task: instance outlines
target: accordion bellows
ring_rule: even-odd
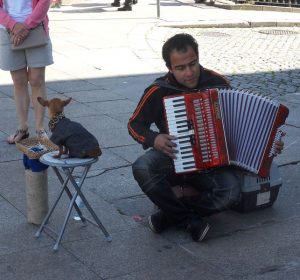
[[[281,128],[284,124],[289,112],[287,107],[266,97],[259,96],[248,91],[229,89],[209,89],[205,91],[186,93],[179,95],[169,96],[164,98],[164,104],[169,134],[173,135],[177,137],[176,143],[178,152],[174,161],[175,169],[175,173],[184,173],[202,170],[221,166],[234,165],[259,175],[263,177],[268,176],[269,171],[275,152],[275,142],[280,139],[283,133]]]

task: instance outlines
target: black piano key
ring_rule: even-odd
[[[195,145],[196,144],[195,135],[190,135],[190,141],[192,145]]]
[[[188,150],[190,151],[180,151],[181,154],[185,154],[193,152],[192,151],[192,149]]]
[[[191,146],[180,147],[180,150],[182,150],[182,152],[180,153],[189,152],[192,151],[192,149]],[[188,151],[184,151],[184,150],[188,150]],[[189,150],[188,149],[189,149]]]
[[[192,161],[185,161],[187,162],[182,162],[182,165],[194,164],[196,162]]]
[[[174,110],[174,114],[181,113],[182,112],[186,113],[186,110],[185,109],[182,109],[178,110]]]
[[[177,140],[178,138],[179,140],[188,138],[188,135],[184,135],[182,136],[177,136]]]
[[[193,155],[188,155],[190,156],[182,156],[181,159],[193,158]]]
[[[190,139],[186,140],[179,141],[179,144],[190,143]]]
[[[188,126],[185,124],[181,124],[183,125],[178,125],[177,128],[186,128]]]
[[[193,166],[183,167],[184,170],[191,169],[197,167],[195,165],[191,165]]]
[[[176,104],[173,104],[173,107],[179,107],[184,106],[184,103],[180,103]]]
[[[178,129],[177,133],[178,132],[179,133],[188,132],[190,130],[188,129],[184,128],[186,129]]]
[[[183,123],[181,124],[185,123],[187,126],[187,120],[180,120],[182,121],[177,121],[174,123],[179,124]]]

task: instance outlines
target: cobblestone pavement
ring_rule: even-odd
[[[233,86],[251,90],[261,94],[272,96],[284,95],[290,93],[300,92],[300,82],[299,78],[300,70],[300,55],[300,28],[220,28],[216,29],[188,28],[181,29],[177,28],[173,28],[166,31],[166,38],[171,36],[176,33],[183,32],[189,33],[195,37],[199,43],[200,57],[201,63],[206,67],[224,74],[231,80]],[[154,40],[155,29],[152,33],[148,34],[149,44],[153,44],[153,49],[157,48]]]

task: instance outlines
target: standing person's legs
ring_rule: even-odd
[[[16,107],[16,113],[18,121],[18,127],[16,132],[7,138],[7,142],[10,144],[14,144],[15,142],[25,138],[29,136],[28,131],[28,114],[30,99],[28,89],[28,83],[27,66],[26,59],[24,51],[13,51],[11,48],[10,37],[8,33],[4,28],[0,28],[0,69],[5,71],[9,71],[12,77],[13,85],[14,96]]]
[[[50,38],[46,46],[35,48],[26,49],[26,56],[28,68],[28,77],[29,83],[31,87],[32,97],[32,101],[35,117],[35,123],[36,133],[38,137],[43,138],[48,138],[48,137],[44,129],[43,123],[45,111],[45,108],[37,102],[37,97],[41,97],[46,98],[45,72],[46,66],[53,64],[52,50],[52,46]]]
[[[125,0],[124,5],[123,7],[119,8],[118,7],[118,11],[132,11],[132,4],[137,4],[138,0]]]
[[[29,93],[28,88],[28,78],[27,67],[16,71],[11,71],[11,76],[13,81],[14,91],[14,96],[16,107],[16,111],[19,124],[17,130],[14,135],[10,135],[7,139],[8,143],[13,144],[18,141],[24,138],[28,137],[28,113],[30,101]]]
[[[42,106],[38,103],[37,98],[38,97],[46,98],[45,74],[45,67],[42,67],[38,68],[29,68],[28,73],[28,78],[32,93],[32,103],[34,111],[35,117],[35,123],[37,135],[40,137],[47,137],[47,134],[45,132],[43,123],[45,111],[45,107]]]
[[[46,137],[45,131],[43,129],[43,121],[44,113],[39,103],[37,107],[36,98],[38,96],[45,96],[45,66],[51,65],[53,63],[51,39],[50,38],[46,46],[16,51],[13,51],[10,46],[10,38],[6,30],[0,28],[0,69],[11,72],[14,85],[14,91],[17,114],[19,122],[19,129],[12,135],[7,138],[8,143],[13,144],[20,139],[28,137],[28,113],[30,101],[28,83],[30,78],[33,99],[32,101],[35,112],[36,122],[36,130],[43,133],[38,133],[39,136]]]
[[[14,96],[16,107],[16,113],[18,121],[18,127],[16,132],[7,138],[7,142],[10,144],[14,144],[15,142],[28,137],[28,116],[29,100],[28,85],[27,72],[26,61],[25,56],[23,51],[13,51],[11,48],[10,37],[8,33],[4,28],[0,28],[0,69],[5,71],[9,71],[11,75],[13,82],[13,86]]]
[[[113,0],[115,1],[111,3],[111,6],[116,7],[120,7],[120,0]]]

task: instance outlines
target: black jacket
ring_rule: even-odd
[[[67,118],[62,118],[56,125],[53,129],[50,139],[54,144],[67,147],[69,151],[69,157],[78,157],[80,158],[85,157],[86,153],[95,149],[99,144],[96,138],[83,127],[82,125]]]
[[[167,73],[166,75],[155,80],[155,82],[146,89],[128,123],[128,130],[130,135],[138,142],[142,144],[144,149],[146,149],[153,146],[155,138],[159,133],[167,133],[167,127],[164,112],[163,101],[163,97],[167,96],[196,91],[212,88],[226,88],[230,87],[229,82],[221,75],[211,70],[206,69],[200,66],[200,76],[198,84],[196,88],[192,90],[184,87],[176,81],[174,77],[171,73]],[[155,124],[159,131],[154,131],[150,128],[153,123]]]

